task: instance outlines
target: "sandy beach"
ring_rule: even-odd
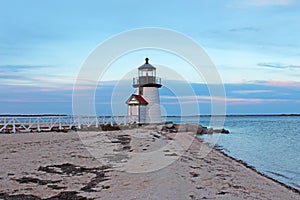
[[[199,140],[194,138],[193,133],[186,132],[170,133],[162,135],[152,130],[138,129],[129,130],[98,132],[40,133],[0,135],[0,157],[1,161],[0,174],[0,199],[83,199],[208,199],[300,199],[299,193],[258,173],[254,170],[227,156],[218,150]]]

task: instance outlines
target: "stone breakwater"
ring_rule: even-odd
[[[230,134],[229,130],[222,128],[217,129],[213,128],[209,128],[201,125],[193,124],[175,124],[172,122],[165,122],[161,124],[148,125],[150,124],[139,125],[137,124],[131,125],[109,125],[111,124],[102,125],[98,127],[84,127],[78,130],[79,131],[109,131],[124,130],[128,130],[132,129],[141,128],[148,130],[152,130],[157,131],[160,133],[167,133],[188,132],[192,132],[198,135],[209,134],[219,133],[226,134]]]
[[[229,134],[229,130],[227,130],[223,128],[219,129],[209,128],[201,125],[191,124],[175,124],[172,122],[166,122],[166,123],[156,126],[156,128],[158,131],[169,132],[192,132],[198,134],[196,135],[209,134],[218,133]]]

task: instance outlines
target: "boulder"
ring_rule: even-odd
[[[201,125],[199,125],[197,130],[196,134],[202,134],[203,128]]]
[[[176,125],[175,128],[180,132],[187,132],[187,129],[185,124],[180,124],[182,125]]]
[[[207,134],[213,134],[214,130],[213,132],[213,128],[209,128],[208,130],[207,128]]]
[[[199,134],[207,134],[208,129],[205,127],[203,127],[201,133]]]
[[[229,134],[229,130],[227,130],[223,128],[221,129],[214,129],[213,131],[214,133],[218,133]]]
[[[171,128],[175,128],[173,122],[166,122],[165,124],[166,128],[171,129]]]
[[[222,129],[221,133],[228,134],[229,134],[229,130],[223,129]]]
[[[199,127],[199,125],[193,124],[186,124],[186,131],[191,132],[197,132]]]
[[[157,125],[156,129],[159,131],[162,131],[164,128],[164,126],[162,125]]]

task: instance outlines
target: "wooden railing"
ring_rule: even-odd
[[[116,125],[136,123],[137,122],[134,117],[120,116],[25,116],[2,116],[0,119],[0,133],[6,133],[29,132],[39,132],[46,131],[65,130],[80,129],[83,127],[97,127],[101,125],[108,125],[106,124]]]

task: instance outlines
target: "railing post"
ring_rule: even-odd
[[[81,129],[81,124],[80,123],[79,116],[76,116],[77,120],[77,123],[78,129]]]
[[[38,117],[37,120],[37,131],[40,132],[41,131],[40,126],[40,117]]]
[[[62,130],[62,122],[61,117],[58,118],[59,124],[59,129]]]
[[[15,118],[12,118],[13,131],[12,129],[13,133],[16,133],[16,127],[15,122]]]
[[[4,123],[3,126],[5,130],[7,126],[7,118],[5,116],[4,121]]]
[[[103,125],[106,125],[105,116],[103,116]]]
[[[69,129],[72,129],[74,123],[73,118],[74,117],[69,116]]]
[[[31,120],[31,117],[29,117],[28,122],[28,130],[30,133],[30,129],[32,128]]]
[[[96,115],[96,118],[95,125],[97,129],[99,124],[98,121],[98,117]]]

